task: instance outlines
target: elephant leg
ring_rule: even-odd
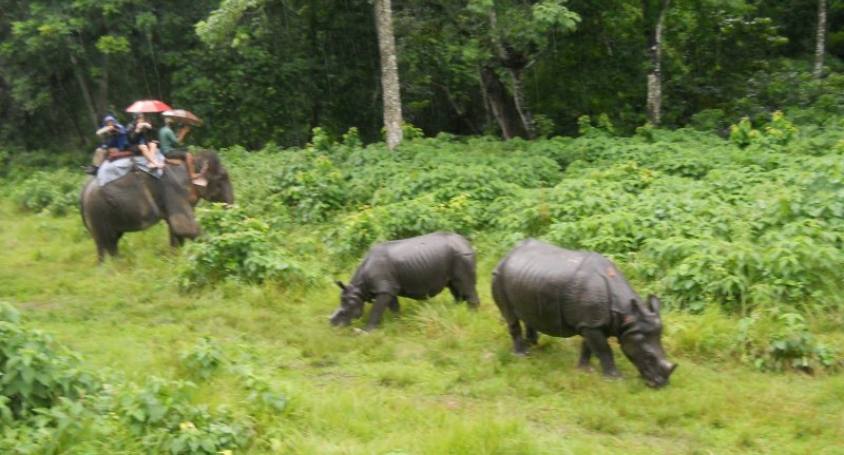
[[[105,238],[102,242],[102,246],[108,254],[112,257],[118,257],[118,242],[122,235],[122,233],[118,234],[113,234]],[[98,247],[99,250],[99,244]]]
[[[170,243],[171,247],[179,247],[183,246],[184,242],[184,238],[173,233],[172,229],[171,229],[169,234],[170,238]]]
[[[105,247],[102,242],[97,240],[98,241],[95,241],[96,246],[98,263],[102,264],[104,262],[106,253]]]

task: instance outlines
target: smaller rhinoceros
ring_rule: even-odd
[[[538,338],[537,331],[556,337],[570,337],[578,333],[584,338],[579,364],[580,368],[588,369],[592,352],[598,357],[605,376],[620,377],[607,338],[613,336],[618,337],[623,352],[637,368],[650,387],[660,387],[666,384],[677,365],[667,361],[661,342],[660,301],[652,295],[644,303],[613,263],[598,253],[566,250],[540,241],[529,239],[516,246],[497,266],[493,273],[492,291],[494,299],[508,325],[516,353],[525,355],[528,344],[535,344]],[[527,340],[523,339],[520,321],[525,323]]]
[[[366,331],[379,326],[384,311],[388,307],[395,312],[399,311],[398,296],[421,300],[437,295],[447,286],[456,300],[467,301],[472,309],[480,305],[476,289],[476,266],[474,252],[470,244],[464,237],[454,233],[438,232],[406,239],[386,242],[373,246],[357,269],[348,285],[337,282],[342,290],[340,306],[330,318],[332,325],[346,325],[363,314],[364,302],[374,301]]]

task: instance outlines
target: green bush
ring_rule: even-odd
[[[346,203],[347,195],[344,187],[345,179],[344,175],[328,156],[308,153],[303,153],[294,159],[279,167],[272,191],[277,194],[283,202],[293,209],[299,220],[306,223],[323,221],[332,213],[343,207]]]
[[[99,386],[94,378],[80,370],[78,358],[71,353],[56,346],[50,337],[42,332],[31,330],[21,325],[19,313],[8,304],[0,302],[0,420],[10,424],[14,420],[31,418],[43,410],[58,406],[63,399],[77,400],[96,391]]]
[[[151,453],[190,454],[216,454],[223,450],[247,446],[253,434],[252,423],[235,420],[224,408],[212,415],[204,406],[197,406],[190,403],[190,394],[194,387],[190,382],[168,381],[152,377],[144,386],[128,388],[115,398],[118,414],[123,418],[134,435],[140,438],[142,445]]]
[[[38,213],[47,212],[53,215],[64,215],[78,208],[80,191],[85,177],[81,172],[64,169],[52,171],[37,171],[22,181],[14,185],[12,192],[12,198],[21,209]]]
[[[763,131],[754,129],[748,117],[743,117],[739,123],[735,124],[730,127],[730,139],[736,145],[742,148],[752,145],[769,146],[784,146],[791,142],[796,136],[798,130],[791,121],[788,120],[782,112],[776,111],[771,114],[771,120],[764,126]]]
[[[204,337],[199,340],[190,350],[183,352],[180,357],[181,365],[187,372],[189,376],[205,380],[209,378],[221,366],[224,361],[223,355],[218,346],[209,337]]]
[[[189,383],[170,383],[153,377],[143,388],[122,385],[117,389],[103,385],[103,380],[83,371],[76,356],[56,346],[46,334],[23,327],[16,309],[0,301],[0,450],[4,453],[63,453],[70,447],[91,443],[121,429],[109,416],[121,418],[150,453],[195,454],[215,454],[224,449],[243,447],[249,442],[252,434],[251,424],[235,421],[224,411],[212,415],[203,407],[190,404]]]
[[[819,369],[834,369],[840,366],[837,357],[837,352],[817,340],[809,331],[804,317],[800,314],[788,312],[782,313],[776,312],[772,315],[762,316],[755,314],[740,320],[738,328],[737,341],[742,351],[742,359],[760,369],[765,370],[780,371],[791,369],[812,373]]]
[[[338,220],[338,227],[332,231],[328,240],[339,254],[349,256],[357,256],[375,243],[387,240],[393,240],[411,237],[437,231],[449,231],[468,234],[480,223],[476,214],[479,210],[463,194],[444,202],[438,202],[431,194],[423,197],[376,207],[363,207],[358,211]]]
[[[229,208],[219,204],[198,210],[198,215],[205,234],[186,248],[186,261],[180,272],[182,288],[200,287],[231,279],[251,283],[261,283],[265,281],[298,282],[309,282],[313,279],[297,261],[291,259],[292,255],[280,248],[276,238],[277,234],[266,222],[248,215],[239,207]]]

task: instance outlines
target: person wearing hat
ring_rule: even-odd
[[[99,167],[106,159],[109,153],[116,153],[120,151],[125,150],[128,144],[128,138],[126,128],[118,122],[113,115],[107,115],[103,118],[102,127],[95,132],[103,141],[100,146],[96,149],[92,158],[92,164],[86,170],[87,173],[95,175]]]

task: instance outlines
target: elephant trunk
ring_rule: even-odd
[[[188,214],[178,213],[168,217],[168,222],[172,233],[180,237],[193,239],[199,236],[200,232],[200,228],[194,217]]]

